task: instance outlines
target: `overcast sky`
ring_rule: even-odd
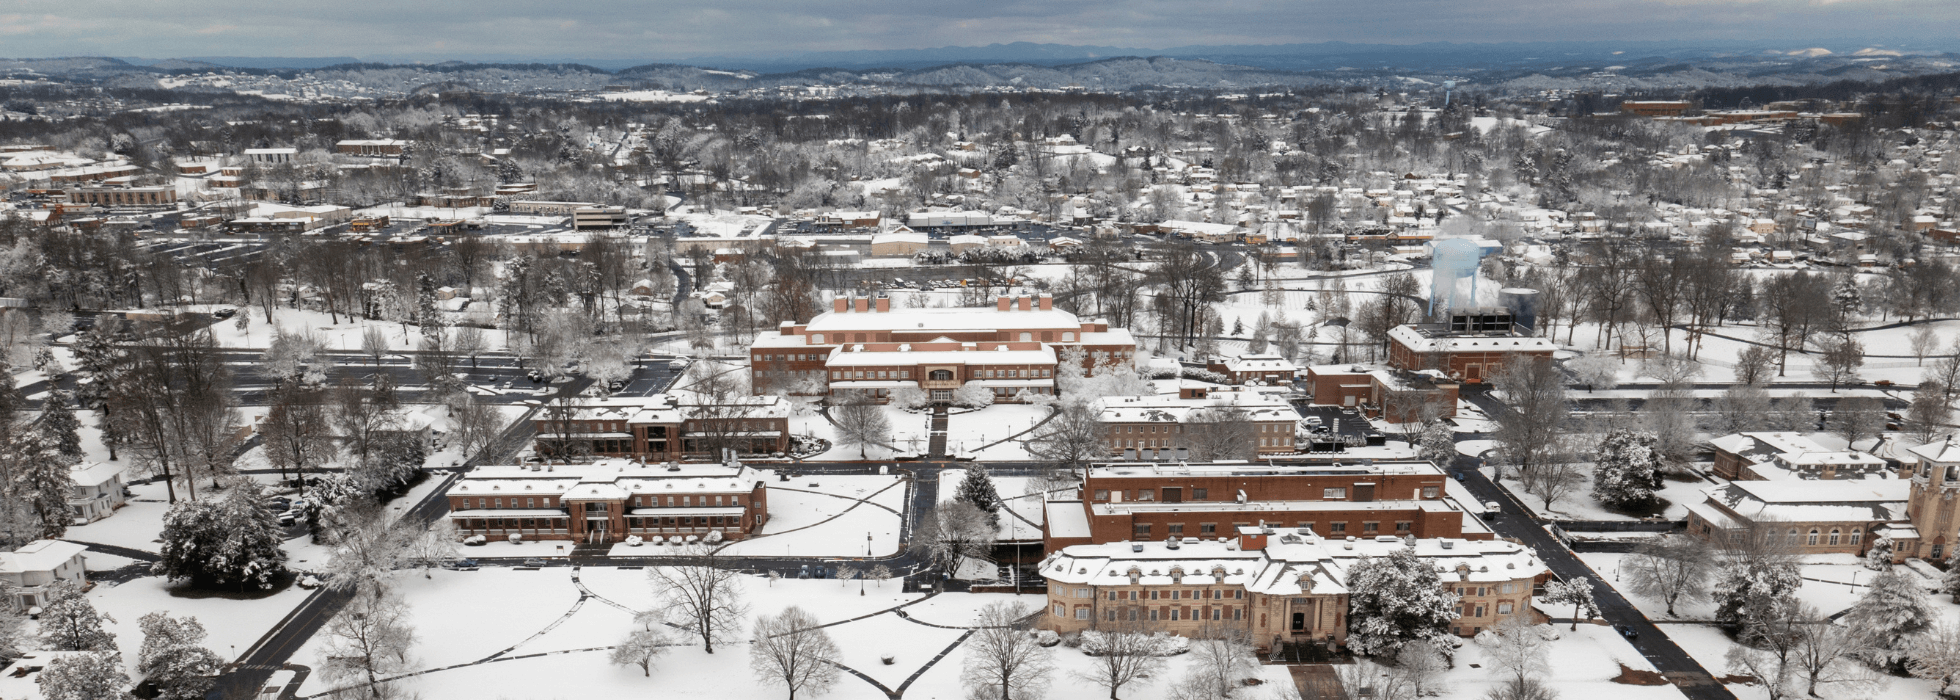
[[[1201,44],[1257,44],[1334,41],[1377,43],[1602,40],[1787,41],[1794,48],[1827,40],[1871,42],[1947,39],[1960,35],[1960,0],[859,0],[715,0],[704,2],[621,0],[10,0],[0,4],[0,57],[78,56],[354,56],[473,56],[629,58],[772,55],[793,52],[974,46],[1015,41],[1148,48]]]

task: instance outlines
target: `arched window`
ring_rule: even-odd
[[[1806,545],[1817,545],[1819,541],[1819,530],[1813,528],[1809,532],[1806,541]]]
[[[1828,543],[1833,546],[1839,545],[1840,541],[1840,531],[1837,529],[1833,529],[1829,534]]]
[[[1798,544],[1799,540],[1799,531],[1792,527],[1787,534],[1787,544],[1793,546]]]
[[[1033,340],[1033,334],[1030,332],[1021,332],[1019,335],[1019,340],[1025,342]]]
[[[944,381],[952,379],[952,373],[948,370],[933,370],[928,375],[929,379],[935,381]]]
[[[1862,533],[1861,529],[1854,529],[1850,535],[1850,544],[1855,545],[1861,544],[1862,537]]]

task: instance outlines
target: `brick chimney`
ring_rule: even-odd
[[[849,300],[845,297],[840,296],[833,299],[833,311],[837,313],[846,313],[849,309]]]
[[[1046,293],[1041,293],[1038,298],[1038,308],[1043,311],[1048,311],[1053,309],[1053,299],[1052,294]]]
[[[875,299],[875,311],[882,313],[886,313],[890,311],[891,298],[882,296]]]
[[[1238,532],[1239,547],[1241,551],[1259,551],[1265,549],[1267,544],[1267,535],[1262,522],[1262,526],[1256,526],[1242,525],[1237,528]]]
[[[1019,311],[1027,311],[1031,310],[1031,298],[1027,296],[1021,296],[1017,299]]]
[[[864,313],[869,311],[869,299],[861,297],[853,298],[853,300],[855,311],[859,313]]]
[[[1005,312],[1011,310],[1012,298],[1005,296],[1001,296],[997,298],[997,311]]]

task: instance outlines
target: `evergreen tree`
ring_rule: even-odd
[[[1888,569],[1891,565],[1894,552],[1894,545],[1890,537],[1880,536],[1873,540],[1870,548],[1866,554],[1864,560],[1865,567],[1872,570],[1882,571]]]
[[[129,678],[121,668],[119,655],[105,652],[57,657],[49,662],[36,680],[44,700],[110,700],[127,697],[123,692],[129,684]]]
[[[995,527],[999,526],[1001,501],[996,488],[985,468],[976,464],[967,470],[966,475],[958,487],[955,500],[973,505],[986,515]]]
[[[48,393],[42,411],[32,426],[46,443],[62,455],[73,460],[80,460],[84,453],[78,432],[80,425],[70,405],[71,397],[65,390],[56,389]]]
[[[157,689],[159,700],[200,700],[215,683],[215,675],[225,662],[221,657],[201,645],[206,636],[205,628],[193,617],[171,618],[161,612],[153,612],[141,617],[140,623],[144,638],[135,671]]]
[[[35,538],[54,539],[63,536],[73,519],[73,507],[67,502],[75,487],[72,470],[75,460],[61,453],[57,443],[41,430],[29,430],[6,441],[6,454],[0,456],[0,462],[5,462],[7,471],[12,473],[15,482],[12,497],[28,505],[35,520]]]
[[[78,336],[72,349],[77,365],[76,373],[80,375],[76,397],[84,408],[104,407],[109,390],[120,374],[124,359],[124,351],[115,341],[113,324],[105,318],[99,318],[94,327]]]
[[[1450,465],[1454,460],[1457,454],[1454,443],[1454,435],[1449,426],[1441,421],[1434,421],[1424,427],[1418,442],[1418,453],[1420,458],[1443,467]]]
[[[1363,559],[1349,570],[1346,583],[1350,592],[1348,647],[1357,654],[1391,659],[1403,645],[1417,641],[1433,640],[1441,644],[1440,649],[1448,649],[1448,624],[1458,616],[1453,609],[1459,597],[1443,588],[1435,568],[1418,558],[1411,548],[1399,548],[1388,556]]]
[[[1611,431],[1601,441],[1596,449],[1592,496],[1607,507],[1625,507],[1642,505],[1652,502],[1661,475],[1662,461],[1656,446],[1657,438],[1653,434],[1621,428]]]
[[[1938,616],[1932,607],[1927,594],[1912,580],[1894,571],[1887,570],[1879,573],[1872,579],[1866,592],[1843,616],[1841,621],[1866,650],[1865,655],[1872,663],[1896,669],[1903,665],[1910,650],[1910,641],[1938,621]]]
[[[259,489],[251,480],[240,480],[225,498],[216,502],[179,502],[165,515],[161,558],[151,567],[154,574],[173,579],[188,579],[200,587],[245,589],[248,585],[263,589],[270,588],[274,579],[285,572],[286,553],[280,549],[282,532],[274,514],[262,504]]]
[[[97,611],[76,585],[65,580],[50,585],[48,604],[44,605],[39,619],[44,643],[57,650],[74,651],[117,651],[117,646],[113,635],[104,628],[104,621],[115,622],[112,618]]]
[[[12,433],[15,419],[25,402],[18,389],[11,372],[11,366],[0,360],[0,434]]]
[[[1751,607],[1758,607],[1780,600],[1801,585],[1800,571],[1794,559],[1779,557],[1731,557],[1718,568],[1712,596],[1717,604],[1715,619],[1718,624],[1732,631],[1741,630]]]

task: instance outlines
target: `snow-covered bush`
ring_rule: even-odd
[[[718,543],[723,540],[723,533],[717,530],[708,532],[703,538],[703,541],[710,544]]]
[[[1051,630],[1039,630],[1037,633],[1037,643],[1043,647],[1054,647],[1058,645],[1062,642],[1060,635]]]
[[[930,402],[929,395],[924,391],[914,386],[907,386],[894,389],[889,400],[892,405],[905,410],[916,410],[926,407]]]
[[[963,385],[953,393],[953,403],[958,406],[966,408],[984,408],[990,406],[994,403],[994,396],[991,389],[977,384],[969,383]]]
[[[644,540],[638,536],[629,536],[624,541],[625,544],[632,547],[642,546],[644,544]]]
[[[1216,384],[1230,384],[1229,378],[1222,374],[1199,368],[1186,367],[1182,369],[1180,373],[1182,377]]]

